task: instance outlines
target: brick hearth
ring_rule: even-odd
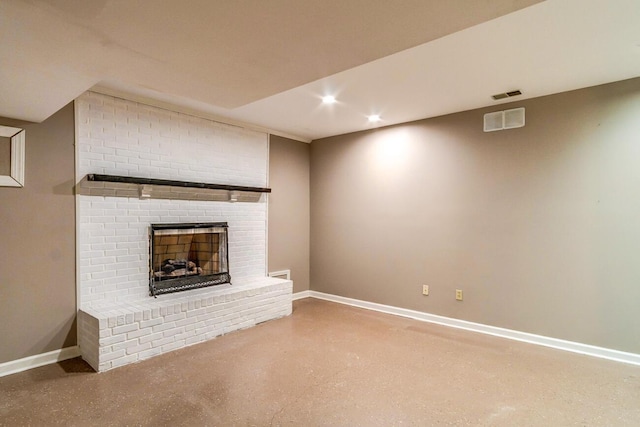
[[[98,372],[146,359],[170,351],[208,340],[227,333],[291,314],[292,281],[283,279],[261,278],[234,285],[223,285],[176,294],[164,295],[136,303],[99,306],[80,310],[79,316],[80,345],[83,350],[83,358]]]

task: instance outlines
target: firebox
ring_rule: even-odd
[[[151,296],[222,284],[231,282],[228,265],[228,226],[226,222],[208,223],[152,224],[150,228],[150,275],[149,284]]]

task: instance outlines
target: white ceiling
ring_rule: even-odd
[[[492,94],[521,88],[524,99],[640,76],[640,0],[387,0],[379,2],[367,0],[234,0],[150,1],[110,0],[0,0],[0,116],[40,122],[86,90],[91,89],[157,105],[265,129],[304,141],[371,128],[365,116],[374,113],[382,116],[381,126],[508,102],[491,100]],[[333,93],[339,101],[334,105],[322,105],[319,97]]]

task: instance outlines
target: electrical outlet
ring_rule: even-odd
[[[463,300],[463,291],[459,289],[456,289],[456,293],[455,294],[456,300],[461,301]]]
[[[425,295],[429,295],[429,286],[427,285],[423,285],[422,288],[422,294]]]

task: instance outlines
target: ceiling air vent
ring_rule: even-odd
[[[496,94],[491,97],[495,100],[498,100],[516,96],[521,95],[523,93],[519,90],[515,90],[509,92],[497,94]]]
[[[519,128],[525,126],[525,107],[484,114],[484,132],[489,132],[507,129]]]

